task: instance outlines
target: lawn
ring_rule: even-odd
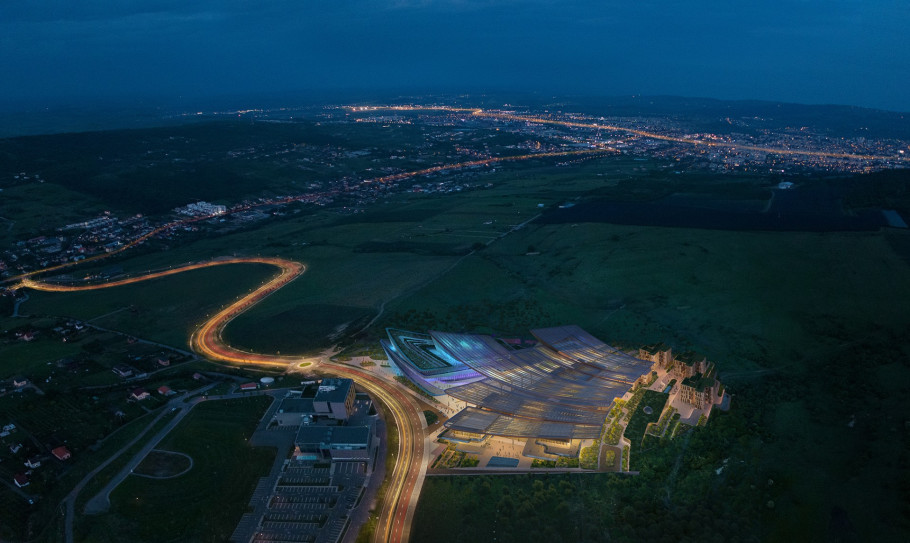
[[[635,469],[636,462],[635,455],[641,450],[643,437],[648,424],[652,422],[657,422],[664,407],[669,397],[667,394],[650,390],[644,390],[642,398],[631,417],[624,433],[624,437],[631,443],[632,460],[631,461],[632,469]],[[649,414],[644,411],[645,407],[650,407],[652,412]]]
[[[193,457],[194,467],[189,472],[173,479],[159,480],[137,477],[128,477],[111,495],[112,511],[88,523],[85,541],[129,540],[134,541],[190,540],[227,540],[246,509],[246,504],[259,477],[266,475],[274,459],[275,450],[249,447],[247,441],[270,402],[270,398],[261,396],[231,400],[205,402],[196,407],[178,427],[158,446],[163,449],[181,452]]]

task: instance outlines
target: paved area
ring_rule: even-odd
[[[252,446],[276,447],[276,457],[269,475],[260,479],[249,502],[252,512],[244,514],[231,537],[231,541],[242,542],[286,541],[318,543],[335,543],[343,539],[353,541],[360,526],[368,516],[367,507],[370,502],[365,496],[374,496],[382,479],[384,469],[377,473],[370,473],[369,461],[298,461],[287,458],[293,447],[298,427],[268,427],[269,423],[280,402],[276,401],[266,413],[250,441]],[[384,462],[384,455],[378,455],[374,448],[375,462]],[[381,436],[385,429],[380,426]]]
[[[244,515],[230,540],[240,542],[293,541],[320,543],[333,543],[340,540],[350,522],[350,513],[361,501],[368,476],[367,462],[359,461],[332,462],[298,461],[286,459],[284,455],[279,455],[272,473],[259,482],[250,501],[251,513]]]
[[[385,463],[387,455],[386,438],[386,427],[385,422],[380,416],[377,420],[376,432],[379,436],[372,463],[373,469],[372,473],[368,473],[368,481],[360,500],[356,507],[351,511],[349,523],[343,539],[343,543],[354,543],[361,528],[367,521],[375,508],[378,491],[386,475]]]

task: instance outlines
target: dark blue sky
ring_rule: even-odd
[[[0,101],[9,105],[28,100],[49,104],[106,98],[170,100],[181,97],[342,89],[409,91],[527,91],[596,95],[654,94],[846,104],[910,112],[910,0],[631,0],[627,1],[339,0],[7,0],[0,3]]]

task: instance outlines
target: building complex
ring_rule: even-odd
[[[388,329],[388,339],[381,342],[393,368],[428,393],[459,409],[445,424],[446,429],[440,437],[463,446],[482,446],[492,439],[524,440],[523,456],[548,460],[561,456],[577,456],[581,447],[600,438],[608,414],[618,399],[630,397],[633,389],[659,385],[676,403],[685,402],[690,416],[697,410],[707,410],[722,397],[712,364],[689,353],[675,356],[670,349],[659,345],[643,348],[634,356],[601,341],[578,326],[571,325],[530,330],[536,341],[517,342],[486,335],[432,331],[424,334],[395,329]]]

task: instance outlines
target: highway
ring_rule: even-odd
[[[910,161],[910,157],[901,155],[887,156],[831,152],[806,149],[794,149],[743,144],[730,141],[676,137],[649,131],[601,123],[579,122],[536,116],[515,114],[497,111],[488,111],[478,108],[473,109],[442,106],[407,105],[409,106],[373,106],[362,108],[350,108],[355,111],[387,110],[400,111],[442,111],[452,113],[468,113],[472,116],[504,121],[522,122],[534,124],[545,124],[573,128],[580,128],[623,132],[646,138],[698,146],[729,148],[787,155],[866,160],[889,160],[905,162]]]
[[[386,405],[391,413],[399,432],[399,447],[397,452],[389,451],[397,457],[387,487],[375,534],[374,541],[385,543],[408,541],[413,512],[425,474],[425,447],[426,427],[421,410],[408,393],[403,392],[398,384],[346,365],[325,361],[319,363],[319,369],[325,373],[353,379],[375,399]],[[53,292],[69,292],[109,288],[151,280],[189,271],[217,266],[247,263],[267,264],[277,267],[279,272],[250,293],[239,298],[200,325],[189,339],[193,350],[209,359],[240,365],[293,368],[302,361],[302,357],[245,352],[226,344],[222,337],[223,330],[235,318],[302,274],[307,268],[301,263],[279,258],[257,257],[227,258],[192,264],[144,275],[109,282],[78,285],[46,283],[25,277],[14,287]]]

